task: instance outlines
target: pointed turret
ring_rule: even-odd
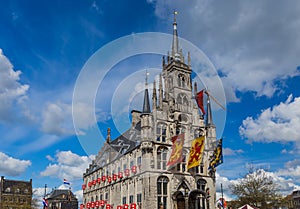
[[[146,70],[146,80],[145,84],[146,86],[144,94],[144,96],[143,109],[142,114],[149,114],[150,112],[150,104],[149,100],[148,85],[148,73]]]
[[[153,87],[152,102],[152,106],[153,110],[156,109],[157,105],[157,99],[156,88],[156,84],[155,79],[153,83]]]
[[[159,98],[158,105],[161,110],[162,108],[163,103],[162,105],[163,102],[163,92],[162,81],[162,77],[160,73],[159,78],[159,90],[158,88],[159,94]]]
[[[148,73],[146,70],[145,88],[144,97],[143,108],[140,118],[141,116],[141,141],[148,140],[153,136],[151,136],[152,130],[152,117],[150,107],[149,95],[148,90]]]
[[[209,93],[206,92],[207,98],[207,106],[206,123],[206,138],[207,142],[206,149],[213,151],[215,149],[216,145],[216,128],[213,122],[212,112],[210,100],[210,96]]]
[[[206,125],[209,126],[214,126],[213,122],[212,113],[210,101],[210,96],[211,95],[207,94],[207,110]]]
[[[195,98],[198,92],[197,89],[197,82],[194,82],[194,94]]]
[[[145,89],[144,98],[143,108],[143,112],[141,113],[146,114],[150,113],[150,107],[149,98],[148,89]]]
[[[176,15],[179,13],[176,11],[174,11],[174,15],[173,30],[173,34],[172,51],[172,58],[176,60],[174,61],[180,61],[181,57],[179,51],[179,46],[178,35],[177,28]]]

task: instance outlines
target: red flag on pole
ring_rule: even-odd
[[[198,106],[201,110],[204,116],[205,112],[203,102],[203,96],[204,90],[201,90],[201,91],[197,93],[196,98],[195,97]]]

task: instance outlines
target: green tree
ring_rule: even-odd
[[[263,169],[254,169],[252,166],[248,168],[248,173],[244,177],[240,179],[235,183],[229,186],[231,193],[237,197],[241,205],[247,204],[265,209],[270,208],[272,202],[276,202],[281,196],[278,192],[278,185],[274,182],[272,177]]]

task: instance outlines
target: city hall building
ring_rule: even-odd
[[[79,208],[147,209],[215,209],[216,194],[215,179],[215,170],[208,169],[211,157],[216,146],[216,128],[213,122],[211,108],[208,97],[207,107],[205,117],[199,110],[194,98],[197,92],[197,86],[192,84],[191,76],[192,72],[189,53],[185,63],[182,51],[179,47],[176,18],[174,16],[173,30],[172,54],[162,58],[162,70],[158,84],[154,83],[152,96],[148,90],[146,81],[142,111],[131,110],[132,123],[130,128],[124,133],[115,139],[111,139],[110,130],[108,128],[106,141],[93,161],[83,175],[83,201]],[[205,144],[201,162],[192,168],[188,169],[187,162],[193,140],[198,137],[203,137]],[[179,162],[171,166],[168,165],[173,147],[174,137],[179,135],[184,136],[184,142],[181,150],[181,157]]]

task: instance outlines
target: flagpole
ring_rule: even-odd
[[[221,182],[221,190],[222,204],[222,208],[224,209],[224,204],[223,191],[223,187]]]
[[[47,184],[45,184],[44,197],[45,200],[46,194]],[[43,208],[45,209],[46,208],[44,204]]]

